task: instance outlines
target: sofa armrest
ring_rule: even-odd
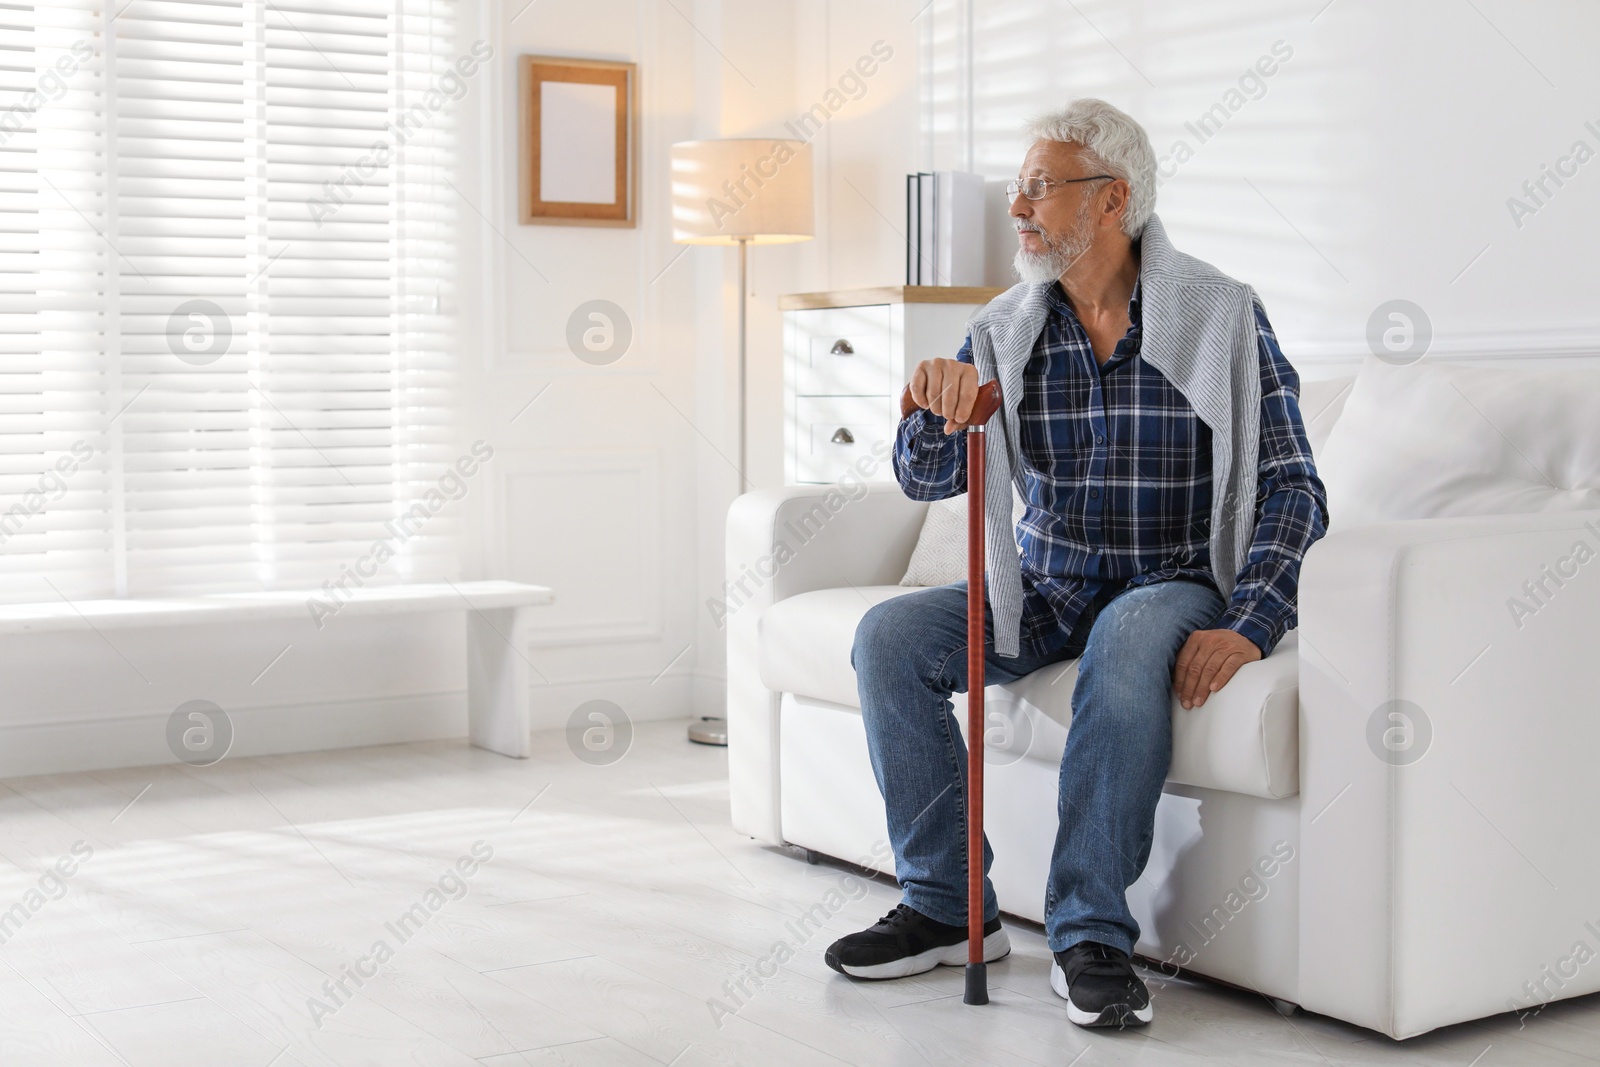
[[[773,844],[783,843],[779,803],[778,698],[760,681],[758,665],[758,620],[767,605],[805,591],[849,585],[894,584],[904,575],[928,504],[907,498],[896,483],[858,483],[791,487],[743,493],[729,508],[726,533],[726,580],[722,602],[714,607],[727,633],[727,710],[731,815],[736,830]]]
[[[1595,947],[1600,925],[1600,853],[1587,847],[1600,809],[1600,725],[1592,666],[1600,647],[1600,511],[1436,519],[1381,524],[1329,534],[1305,558],[1300,585],[1301,822],[1300,1001],[1305,1007],[1404,1038],[1450,1023],[1600,989],[1600,965],[1563,976],[1558,987],[1542,979],[1583,940]]]

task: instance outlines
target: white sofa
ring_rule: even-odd
[[[1600,658],[1600,564],[1575,550],[1580,540],[1600,550],[1600,377],[1588,371],[1512,387],[1491,372],[1392,367],[1370,362],[1356,380],[1306,385],[1302,405],[1329,494],[1333,528],[1304,561],[1298,629],[1198,710],[1173,705],[1174,755],[1149,866],[1129,895],[1142,931],[1140,954],[1402,1039],[1444,1025],[1600,990],[1600,800],[1600,704],[1591,664]],[[849,653],[857,622],[869,605],[897,595],[928,504],[907,499],[893,480],[755,491],[735,500],[727,523],[729,728],[732,819],[742,833],[881,868],[886,823],[868,757]],[[995,746],[986,778],[986,823],[995,854],[992,876],[1003,911],[1042,922],[1045,873],[1056,826],[1056,783],[1076,663],[1059,664],[987,692],[987,701],[1021,726]],[[1562,397],[1530,413],[1515,409],[1548,388]],[[892,479],[887,462],[867,475]]]

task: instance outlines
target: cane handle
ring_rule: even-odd
[[[998,380],[991,380],[980,385],[969,420],[961,428],[986,424],[999,408],[1002,400]],[[909,384],[903,388],[900,400],[900,414],[902,419],[917,410],[918,406],[912,397]]]

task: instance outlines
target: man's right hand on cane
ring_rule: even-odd
[[[944,434],[952,434],[967,428],[980,387],[975,365],[952,359],[933,359],[920,362],[912,373],[907,392],[912,408],[901,411],[903,417],[916,407],[926,408],[933,414],[945,418]]]

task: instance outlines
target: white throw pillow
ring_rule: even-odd
[[[1342,528],[1394,520],[1466,515],[1550,512],[1600,508],[1600,369],[1493,369],[1426,363],[1398,367],[1370,357],[1363,365],[1317,462],[1328,496],[1331,527]]]
[[[1330,433],[1340,416],[1353,386],[1354,375],[1314,381],[1301,381],[1299,405],[1304,427],[1314,460],[1319,459]]]
[[[926,512],[924,523],[905,575],[898,584],[904,586],[933,586],[949,584],[967,579],[967,495],[963,493],[956,496],[932,502]],[[1013,484],[1013,530],[1024,514],[1026,505]]]

